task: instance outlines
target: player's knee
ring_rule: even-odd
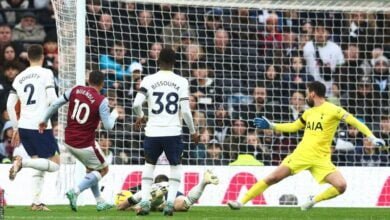
[[[182,196],[178,197],[177,197],[174,202],[174,207],[175,211],[179,211],[183,212],[184,211],[188,211],[191,205],[187,203],[189,201],[186,201],[186,197]]]
[[[59,170],[60,165],[54,162],[51,162],[50,160],[48,168],[48,170],[46,171],[51,172],[55,172]]]
[[[102,177],[106,175],[107,174],[109,170],[108,166],[104,167],[103,169],[99,170],[100,173]]]
[[[272,185],[280,181],[282,178],[281,176],[274,174],[272,174],[270,175],[264,179],[265,183],[268,185]]]
[[[335,185],[335,187],[341,195],[343,193],[345,192],[347,187],[347,183],[345,181],[341,181]]]

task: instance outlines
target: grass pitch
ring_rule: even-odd
[[[222,219],[226,220],[237,219],[265,219],[270,220],[289,219],[287,220],[296,219],[302,220],[309,219],[317,220],[321,219],[328,220],[338,219],[347,220],[383,220],[390,219],[390,208],[314,208],[308,212],[303,212],[297,207],[290,208],[290,207],[279,208],[267,207],[245,207],[238,211],[231,210],[227,207],[192,207],[190,211],[186,212],[177,212],[171,217],[162,216],[162,213],[154,212],[147,216],[136,216],[134,212],[128,211],[117,211],[114,209],[102,212],[97,212],[94,206],[86,206],[80,207],[78,212],[72,212],[68,206],[49,206],[51,212],[34,212],[29,210],[29,207],[23,206],[18,206],[14,207],[7,207],[5,210],[5,220],[12,219],[57,220],[91,220],[95,219],[100,220],[106,220],[111,219],[115,220],[130,219],[137,219],[141,220],[146,219],[176,219],[185,220],[189,219],[200,220],[205,220]]]

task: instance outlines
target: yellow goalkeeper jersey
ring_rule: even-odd
[[[300,120],[304,126],[304,135],[301,141],[294,152],[303,156],[330,157],[331,153],[331,144],[340,121],[347,112],[343,108],[328,102],[324,102],[322,105],[315,107],[309,109],[304,112]]]

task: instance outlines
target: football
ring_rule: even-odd
[[[133,195],[130,191],[126,190],[122,190],[122,191],[116,194],[114,199],[114,203],[116,206],[127,199],[128,198],[132,196]]]

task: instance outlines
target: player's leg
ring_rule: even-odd
[[[57,142],[56,142],[51,130],[46,130],[42,135],[36,130],[23,129],[19,129],[19,133],[21,141],[26,151],[31,158],[32,159],[23,159],[19,156],[14,157],[13,165],[10,170],[9,177],[12,181],[16,176],[16,174],[23,168],[32,168],[37,170],[44,171],[53,172],[58,171],[59,167],[59,152]]]
[[[228,204],[231,209],[239,210],[242,206],[255,197],[261,194],[270,186],[277,183],[287,177],[298,173],[311,167],[312,162],[311,158],[307,159],[303,157],[299,154],[293,153],[284,158],[280,166],[279,166],[270,174],[265,178],[259,181],[249,189],[249,190],[240,201],[229,201]]]
[[[87,189],[91,188],[96,200],[98,205],[97,207],[98,211],[105,210],[107,206],[104,200],[100,195],[100,191],[99,189],[98,182],[107,174],[108,170],[108,166],[106,162],[103,154],[100,149],[98,145],[85,148],[75,148],[71,146],[66,145],[70,153],[78,159],[87,169],[87,173],[80,183],[72,189],[67,192],[66,195],[70,202],[71,209],[74,211],[77,211],[77,198],[80,193]],[[99,208],[99,204],[103,204],[104,209]],[[111,205],[109,208],[113,207]]]
[[[169,215],[169,216],[173,215],[174,207],[174,203],[181,181],[182,174],[181,157],[184,147],[182,141],[182,136],[175,136],[171,137],[164,137],[164,151],[166,155],[170,165],[170,177],[168,183],[169,184],[167,200],[166,205],[164,208],[163,213],[165,215]]]
[[[317,203],[322,201],[331,199],[340,195],[344,193],[346,189],[347,185],[346,181],[340,172],[336,170],[329,174],[323,180],[333,186],[331,186],[324,191],[314,197],[308,198],[310,199],[306,203],[301,206],[301,210],[304,211],[308,210],[314,206]]]
[[[151,188],[153,181],[153,173],[159,156],[162,154],[163,150],[161,141],[160,137],[145,137],[144,143],[145,165],[143,170],[141,183],[142,187],[142,198],[139,204],[140,208],[136,210],[136,215],[148,215],[150,211],[151,206],[150,199]]]
[[[191,189],[186,197],[185,196],[184,205],[182,202],[176,201],[179,198],[176,198],[175,202],[175,211],[180,211],[187,210],[195,203],[196,203],[203,193],[203,192],[205,188],[208,184],[212,184],[216,185],[220,182],[219,181],[218,177],[210,170],[206,170],[204,173],[202,181]],[[176,204],[178,204],[180,205],[176,205]]]
[[[142,197],[142,191],[138,191],[137,193],[133,194],[126,199],[122,202],[120,202],[117,206],[117,210],[118,210],[122,211],[127,210],[132,207],[133,207],[141,201]]]
[[[32,185],[33,201],[31,206],[31,210],[34,211],[50,211],[50,210],[43,202],[42,204],[41,198],[40,198],[44,182],[44,178],[45,172],[43,171],[37,170],[33,173],[32,178]]]
[[[261,194],[270,186],[274,184],[291,175],[292,173],[289,167],[283,164],[279,166],[273,171],[273,172],[263,179],[259,181],[251,187],[240,201],[229,201],[228,204],[231,209],[235,210],[239,209],[244,205],[255,197]]]

